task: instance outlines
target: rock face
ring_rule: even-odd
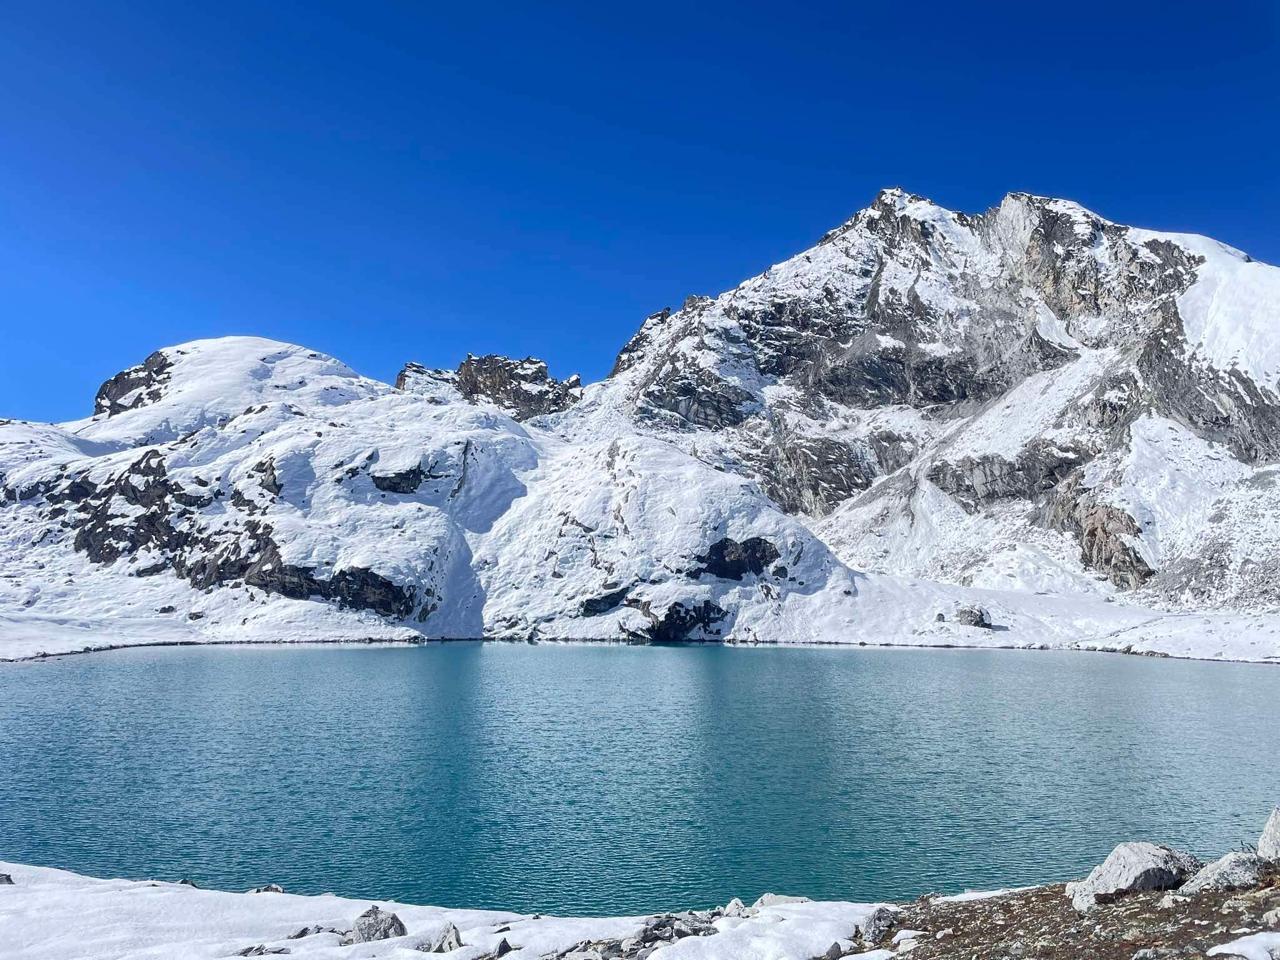
[[[1126,894],[1147,891],[1164,890],[1179,887],[1202,866],[1201,862],[1189,855],[1166,846],[1145,842],[1131,842],[1118,845],[1107,858],[1084,879],[1067,885],[1066,892],[1076,910],[1086,911],[1101,903],[1108,903]]]
[[[168,380],[173,361],[163,352],[155,351],[141,364],[121,372],[102,384],[97,393],[94,406],[95,414],[110,416],[160,399],[164,385]]]
[[[1234,851],[1203,867],[1183,885],[1179,889],[1179,894],[1190,895],[1205,891],[1219,891],[1251,888],[1258,884],[1266,861],[1258,855],[1247,851]]]
[[[1280,861],[1280,807],[1276,807],[1272,812],[1265,825],[1257,847],[1258,855],[1265,860]]]
[[[119,600],[215,631],[319,634],[340,623],[345,635],[714,641],[974,642],[955,626],[1008,628],[1010,643],[1071,643],[1118,635],[1145,615],[1102,605],[1122,591],[1138,606],[1251,613],[1280,611],[1280,271],[1206,239],[1116,225],[1070,202],[1013,193],[984,214],[959,214],[900,190],[888,190],[815,245],[717,297],[698,296],[650,316],[620,352],[609,379],[590,386],[551,377],[542,360],[470,355],[453,371],[407,364],[392,389],[306,348],[248,337],[198,342],[162,349],[101,385],[92,418],[62,425],[0,422],[0,586],[0,611],[15,616],[121,616]],[[1051,613],[1042,597],[1068,595],[1091,605],[1074,625]],[[967,612],[921,622],[921,609]]]
[[[474,356],[469,354],[455,371],[431,370],[415,363],[408,364],[398,375],[396,388],[448,400],[455,394],[467,402],[494,404],[519,420],[563,411],[578,401],[582,394],[581,382],[576,374],[562,382],[550,376],[545,361],[532,357],[516,360],[497,355]]]
[[[352,934],[352,942],[357,943],[373,942],[407,935],[407,931],[403,923],[395,913],[384,911],[375,905],[356,918]]]

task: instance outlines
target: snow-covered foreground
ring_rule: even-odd
[[[456,927],[462,945],[447,955],[458,960],[477,960],[511,948],[500,955],[519,960],[560,956],[583,942],[639,940],[655,918],[565,918],[399,904],[387,901],[349,899],[330,895],[301,896],[284,893],[233,893],[196,889],[184,884],[94,879],[59,870],[0,862],[0,873],[10,874],[14,885],[0,885],[0,954],[8,960],[173,960],[229,957],[258,946],[307,959],[420,958]],[[654,950],[650,960],[810,960],[840,941],[847,947],[879,905],[842,902],[777,903],[743,911],[753,915],[717,918],[714,935],[683,938]],[[379,941],[342,945],[358,916],[374,905],[397,915],[408,933]],[[888,949],[855,954],[867,960],[881,960],[893,954]]]

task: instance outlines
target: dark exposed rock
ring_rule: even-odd
[[[1073,475],[1054,492],[1046,510],[1049,526],[1073,533],[1081,544],[1082,560],[1086,566],[1102,571],[1118,586],[1135,588],[1151,577],[1154,572],[1137,548],[1138,523],[1118,507],[1098,501],[1092,491],[1083,487],[1081,474]]]
[[[770,541],[760,537],[752,537],[740,542],[726,537],[711,544],[706,553],[695,560],[700,565],[691,572],[692,576],[710,575],[724,579],[741,580],[748,574],[760,575],[774,561],[780,558],[780,553]]]
[[[0,873],[0,885],[13,885],[14,883],[11,875],[4,873]]]
[[[144,362],[119,373],[103,383],[95,396],[95,414],[113,415],[142,406],[160,399],[164,387],[169,381],[172,362],[163,352],[155,351]]]
[[[825,514],[834,506],[868,487],[879,471],[875,449],[867,443],[849,443],[839,439],[801,435],[787,428],[781,421],[773,419],[768,440],[752,460],[752,465],[758,473],[764,491],[780,508],[789,513]]]
[[[255,558],[242,573],[245,584],[297,599],[316,597],[334,601],[344,607],[373,610],[383,616],[400,619],[409,616],[414,610],[414,592],[372,571],[361,568],[348,568],[338,571],[329,580],[318,578],[313,570],[283,563],[274,544],[267,539],[262,541]]]
[[[253,957],[275,955],[286,955],[291,953],[290,949],[286,947],[280,947],[272,948],[262,944],[239,950],[236,956],[247,957]]]
[[[721,633],[718,624],[726,618],[728,612],[709,599],[698,603],[676,602],[667,607],[660,616],[653,614],[648,600],[635,604],[650,620],[650,626],[637,638],[651,643],[674,643],[691,640],[703,640],[718,639]]]
[[[624,587],[599,596],[586,599],[580,604],[580,613],[584,616],[597,616],[608,612],[614,609],[624,601],[630,588]]]
[[[455,371],[432,370],[415,363],[408,364],[397,377],[396,388],[431,395],[446,394],[449,387],[467,401],[491,403],[502,408],[518,420],[563,411],[581,399],[582,390],[580,378],[575,374],[563,382],[550,376],[545,362],[533,357],[517,360],[499,355],[474,356],[469,354]]]
[[[411,494],[417,491],[427,476],[427,472],[420,465],[392,474],[384,474],[370,473],[370,479],[376,488],[385,492],[392,492],[402,494]]]
[[[961,625],[990,629],[994,628],[990,614],[984,607],[977,605],[962,605],[955,611],[954,618],[955,622]]]

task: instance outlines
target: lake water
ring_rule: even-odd
[[[582,647],[459,644],[416,648],[177,648],[122,651],[0,667],[0,858],[101,875],[179,879],[232,889],[276,881],[291,891],[386,897],[445,905],[614,914],[717,904],[769,890],[860,901],[1081,876],[1122,839],[1162,839],[1213,856],[1256,836],[1280,792],[1280,670],[1270,667],[1036,651]]]

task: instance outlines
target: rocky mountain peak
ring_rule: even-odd
[[[406,364],[393,389],[307,348],[242,336],[163,348],[102,385],[91,419],[65,424],[0,423],[0,608],[65,603],[61,623],[118,608],[116,596],[155,598],[154,610],[185,606],[226,631],[248,629],[256,616],[273,637],[284,623],[344,623],[353,636],[373,636],[382,621],[415,635],[718,640],[892,638],[894,642],[956,642],[955,630],[1010,627],[1001,643],[1082,642],[1145,628],[1174,608],[1249,614],[1280,609],[1280,272],[1208,239],[1123,227],[1064,201],[1015,192],[984,213],[957,213],[894,188],[812,246],[717,296],[697,296],[648,317],[620,353],[611,377],[584,390],[576,377],[557,381],[541,359],[469,355],[453,371]],[[990,613],[969,620],[951,615],[958,606]]]

